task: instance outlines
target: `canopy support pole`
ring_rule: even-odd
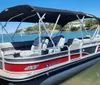
[[[98,27],[97,30],[98,28],[97,34],[98,36],[100,29],[100,24],[98,20],[96,19],[98,23]]]
[[[42,18],[43,20],[46,14],[43,15],[41,19],[41,17],[39,13],[37,11],[38,18],[39,16],[40,21],[42,24],[44,28],[50,39],[54,47],[55,50],[55,45],[51,37],[48,32],[44,23],[42,20]]]
[[[3,27],[2,30],[2,44],[4,42],[3,35]]]
[[[6,26],[8,22],[15,18],[20,16],[24,14],[22,13],[19,14],[12,17],[6,22],[4,26]]]
[[[39,21],[39,52],[41,56],[41,28],[40,19]]]
[[[4,26],[0,23],[0,25],[3,27],[1,28],[5,30],[5,31],[9,36],[12,41],[14,41],[9,34],[4,27],[5,27],[6,27],[7,23],[11,20],[19,16],[23,15],[23,13],[21,13],[19,14],[14,16],[9,19],[4,25]]]
[[[12,38],[11,37],[2,24],[1,22],[0,24],[2,28],[7,34],[12,41]]]
[[[85,42],[83,40],[83,36],[82,27],[83,25],[78,15],[76,15],[80,23],[81,34],[82,38],[82,42]]]
[[[16,32],[20,26],[23,21],[27,19],[35,16],[36,14],[29,16],[24,18],[19,24],[17,27],[17,28],[12,37],[13,38],[14,37]]]
[[[57,18],[56,22],[54,26],[50,36],[52,37],[54,31],[60,18],[61,14],[59,14]]]
[[[91,37],[90,33],[89,33],[83,25],[83,22],[85,18],[85,17],[84,15],[81,21],[79,17],[79,23],[80,21],[81,25],[85,30],[87,34]]]
[[[92,40],[97,34],[98,36],[99,30],[99,26],[100,28],[99,24],[95,32],[92,37]]]
[[[99,33],[100,25],[98,25],[98,27],[97,36]]]
[[[96,19],[98,23],[98,26],[93,35],[92,38],[93,39],[96,34],[98,35],[99,34],[100,24],[98,20],[99,19]]]
[[[39,48],[40,52],[39,52],[41,56],[41,24],[40,24],[42,20],[46,14],[43,14],[43,16],[41,18],[38,12],[37,14],[39,18]]]
[[[86,32],[89,36],[91,39],[91,35],[90,34],[83,25],[83,22],[85,18],[85,16],[83,16],[82,21],[79,23],[81,23],[83,28],[84,28]]]
[[[82,26],[84,29],[83,25],[83,21],[85,17],[84,15],[81,21],[78,15],[76,15],[80,23],[80,26],[82,38],[82,42],[80,46],[80,58],[82,58],[82,44],[84,43],[83,38]]]

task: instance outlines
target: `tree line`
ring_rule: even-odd
[[[81,29],[84,30],[86,29],[87,30],[92,30],[97,28],[98,24],[97,20],[93,19],[86,19],[88,20],[84,20],[85,24],[85,29],[83,29],[84,27]],[[36,25],[22,29],[17,30],[16,33],[22,33],[20,32],[27,33],[38,33],[38,29],[39,25],[37,23]],[[72,28],[68,28],[68,24],[66,25],[62,28],[62,32],[63,31],[79,31],[80,29],[80,27],[72,26],[70,27]],[[46,26],[46,28],[50,31],[53,29],[54,25],[55,24],[48,23],[44,25]],[[61,28],[58,24],[55,29],[56,31],[61,30],[60,28]],[[45,32],[43,25],[41,25],[42,32]]]

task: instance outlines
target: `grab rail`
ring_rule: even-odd
[[[68,59],[70,63],[71,60],[70,50],[70,46],[66,45],[63,46],[68,48]]]
[[[80,44],[80,58],[84,57],[82,55],[82,48],[83,44]]]
[[[68,59],[70,63],[71,60],[71,55],[70,50],[70,46],[66,45],[62,46],[65,47],[69,50],[67,50],[68,52]],[[61,48],[59,47],[55,47],[55,49],[52,47],[48,48],[46,48],[46,50],[50,50],[51,49],[55,50],[56,48]],[[54,51],[54,53],[58,53],[55,51]],[[61,51],[63,52],[67,51],[65,50],[66,51]],[[43,50],[42,48],[41,50]]]
[[[5,64],[4,61],[5,63],[4,55],[1,49],[0,50],[2,58],[2,69],[5,70]]]

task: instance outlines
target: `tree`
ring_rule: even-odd
[[[33,31],[33,27],[27,27],[29,28],[25,28],[24,32],[27,33],[32,32]]]
[[[55,24],[51,23],[47,23],[49,24],[46,24],[46,27],[51,30],[52,30]],[[60,26],[58,25],[57,24],[55,29],[58,30],[60,29]]]
[[[77,31],[81,28],[79,27],[77,27],[73,26],[74,27],[71,27],[70,31]]]
[[[15,32],[15,33],[19,33],[23,30],[21,29],[20,29]]]
[[[91,19],[85,21],[85,25],[87,29],[92,29],[90,28],[94,25],[97,25],[98,24],[97,20]]]
[[[97,28],[99,26],[97,25],[93,25],[91,28],[92,30]]]

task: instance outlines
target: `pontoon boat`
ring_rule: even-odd
[[[92,36],[85,38],[83,37],[83,33],[81,38],[67,39],[62,35],[60,34],[56,36],[53,37],[53,34],[57,24],[61,27],[61,29],[68,23],[75,20],[79,20],[80,24],[80,28],[83,29],[83,24],[82,24],[85,18],[94,18],[99,22],[97,23],[100,24],[100,19],[90,14],[86,14],[82,12],[71,11],[67,10],[63,10],[48,8],[44,8],[26,5],[21,5],[17,6],[5,9],[5,10],[0,13],[0,24],[2,27],[3,31],[4,31],[10,36],[6,30],[5,28],[8,22],[20,22],[17,29],[15,30],[17,30],[22,22],[38,23],[39,25],[39,36],[35,39],[31,41],[11,42],[4,42],[0,43],[0,78],[11,82],[22,82],[37,78],[45,74],[50,75],[48,74],[56,70],[62,69],[63,66],[69,66],[76,62],[78,63],[79,62],[87,61],[91,59],[98,58],[100,55],[100,43],[99,26],[99,24],[98,27]],[[54,26],[51,32],[52,33],[49,33],[45,25],[45,23],[54,23]],[[41,26],[43,26],[45,31],[47,35],[46,36],[42,36]],[[2,22],[6,22],[4,26],[2,23]],[[2,41],[3,39],[3,33],[2,35]],[[10,38],[13,40],[13,37]],[[82,34],[82,29],[81,32]]]

